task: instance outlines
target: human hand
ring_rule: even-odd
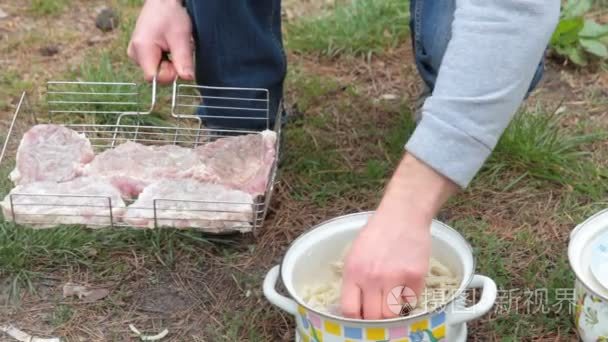
[[[401,294],[394,289],[408,288],[415,293],[403,293],[420,297],[425,285],[425,278],[429,267],[431,243],[430,227],[432,219],[443,204],[457,189],[456,185],[410,155],[406,155],[395,173],[377,210],[355,240],[345,260],[341,299],[341,307],[344,317],[362,319],[382,319],[398,317],[400,309],[400,303],[405,304],[402,297],[397,301],[389,302],[389,297]]]
[[[421,294],[424,288],[424,278],[427,272],[430,256],[430,220],[404,217],[403,212],[390,212],[383,209],[376,212],[354,242],[345,263],[342,296],[342,310],[344,315],[351,318],[378,319],[397,317],[401,309],[400,304],[405,304],[400,296],[402,291],[395,291],[405,286],[417,295]],[[389,296],[396,296],[393,301],[389,302]]]
[[[143,72],[145,80],[151,81],[158,71],[157,82],[162,83],[170,83],[178,76],[184,80],[194,80],[192,37],[192,25],[188,13],[179,0],[146,0],[139,16],[128,47],[128,56],[140,66]],[[163,52],[170,52],[172,61],[161,61]]]

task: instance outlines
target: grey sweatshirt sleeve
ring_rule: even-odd
[[[433,93],[426,101],[422,109],[422,118],[405,147],[408,152],[463,188],[467,186],[488,157],[524,99],[539,62],[557,24],[560,10],[560,0],[458,0],[452,27],[452,37],[443,58]]]

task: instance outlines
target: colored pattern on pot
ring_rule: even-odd
[[[407,322],[400,326],[382,327],[384,326],[349,326],[348,323],[327,319],[313,312],[310,312],[305,308],[299,305],[297,319],[297,327],[302,342],[417,342],[445,342],[446,330],[446,317],[445,312],[440,312],[413,322]]]
[[[575,286],[576,292],[576,297],[575,314],[574,318],[577,329],[582,340],[586,342],[608,341],[608,303],[596,296],[590,293],[577,281]]]

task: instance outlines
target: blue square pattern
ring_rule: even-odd
[[[345,326],[344,329],[344,337],[349,338],[358,339],[362,339],[363,334],[362,333],[362,328],[349,327]]]
[[[303,328],[307,330],[309,326],[309,323],[305,315],[300,315],[301,320],[302,322]]]
[[[445,323],[445,311],[431,317],[431,327],[434,328],[439,326]]]

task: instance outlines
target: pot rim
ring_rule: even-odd
[[[584,288],[586,292],[590,293],[599,298],[607,302],[608,302],[608,296],[600,294],[593,290],[587,285],[582,276],[575,266],[572,259],[571,254],[573,252],[570,248],[573,237],[586,225],[601,216],[608,214],[608,209],[605,209],[598,212],[591,216],[575,227],[571,234],[569,238],[568,251],[568,262],[572,271],[574,274],[576,279]]]
[[[302,301],[299,300],[299,296],[294,296],[286,286],[286,289],[290,296],[297,304],[318,315],[338,321],[363,325],[380,324],[400,323],[408,321],[414,321],[420,318],[433,315],[445,311],[447,306],[451,304],[464,293],[475,274],[476,264],[476,259],[473,253],[473,248],[461,234],[453,228],[444,223],[433,218],[432,223],[438,224],[445,228],[454,232],[462,238],[463,242],[467,247],[472,259],[472,270],[468,277],[462,281],[463,286],[456,291],[450,298],[450,299],[443,304],[430,311],[423,312],[412,316],[399,317],[387,319],[377,319],[373,320],[355,319],[338,316],[328,313],[321,312],[312,308]],[[373,214],[376,211],[365,211],[339,216],[322,222],[314,226],[309,230],[299,236],[290,243],[281,260],[279,269],[281,281],[285,284],[283,268],[285,260],[285,256],[295,243],[304,238],[318,229],[332,222],[343,219],[355,216],[361,216]]]

